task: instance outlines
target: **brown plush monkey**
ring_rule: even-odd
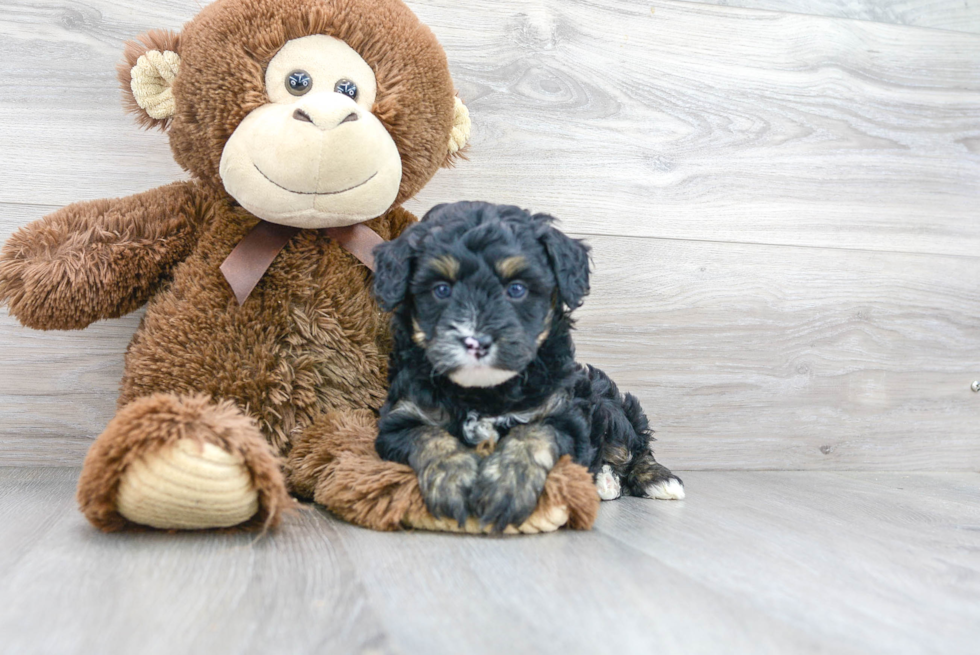
[[[24,325],[39,329],[80,329],[100,319],[120,316],[146,304],[146,314],[127,351],[117,415],[91,447],[77,491],[83,513],[103,531],[138,525],[169,529],[274,526],[291,501],[287,491],[320,502],[348,520],[379,529],[410,527],[460,529],[427,514],[411,469],[380,460],[374,452],[375,411],[384,400],[389,321],[371,297],[370,249],[377,240],[394,238],[415,218],[400,206],[458,154],[470,129],[466,110],[455,96],[444,53],[431,32],[398,0],[216,0],[177,33],[151,32],[128,46],[120,70],[128,105],[143,125],[167,129],[174,157],[194,178],[126,198],[73,204],[13,234],[0,255],[0,298]],[[598,501],[589,475],[567,461],[555,470],[536,513],[519,530],[530,532],[592,525]]]

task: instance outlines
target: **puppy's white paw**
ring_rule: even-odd
[[[613,500],[618,499],[621,495],[621,482],[619,478],[612,469],[610,465],[605,464],[597,474],[595,482],[598,493],[601,500]]]
[[[682,482],[677,478],[670,478],[652,483],[645,488],[645,492],[648,497],[656,499],[669,500],[680,500],[685,498],[685,491]]]

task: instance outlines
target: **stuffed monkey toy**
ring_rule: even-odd
[[[294,495],[318,501],[345,519],[376,529],[421,528],[480,532],[475,521],[462,526],[427,513],[411,468],[379,460],[374,450],[377,409],[385,399],[389,320],[371,296],[373,245],[396,236],[416,218],[400,206],[458,156],[470,130],[467,110],[456,97],[444,53],[433,35],[400,0],[216,0],[177,33],[154,31],[127,45],[120,73],[127,105],[141,125],[166,130],[175,159],[192,178],[125,198],[72,204],[17,231],[0,252],[0,299],[25,327],[48,330],[82,329],[97,320],[122,316],[146,304],[145,315],[128,348],[117,413],[87,454],[78,488],[80,508],[93,525],[107,531],[133,526],[179,529],[275,527]],[[534,515],[511,531],[534,532],[592,525],[599,499],[586,470],[564,461],[553,473]]]

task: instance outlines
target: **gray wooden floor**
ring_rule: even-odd
[[[980,473],[687,472],[688,500],[667,502],[628,499],[604,504],[595,531],[497,539],[445,535],[376,533],[345,524],[314,508],[303,509],[276,532],[265,536],[160,533],[105,535],[88,526],[71,500],[78,469],[0,468],[0,651],[7,653],[589,653],[889,653],[976,653],[980,642]]]

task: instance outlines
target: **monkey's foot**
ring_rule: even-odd
[[[195,529],[233,526],[248,521],[259,509],[258,492],[251,484],[251,478],[242,458],[210,443],[181,439],[154,453],[133,462],[121,477],[117,498],[117,510],[125,518],[138,524],[164,529]]]
[[[502,534],[533,534],[553,532],[564,526],[568,523],[570,516],[567,505],[551,505],[543,507],[539,507],[519,526],[508,525],[503,529]],[[426,513],[411,517],[406,523],[406,527],[434,531],[454,532],[476,534],[489,534],[493,531],[491,525],[481,526],[477,518],[469,517],[462,527],[456,520],[448,518],[435,518],[430,514]]]
[[[137,400],[123,408],[89,450],[79,484],[78,497],[82,511],[94,525],[109,532],[133,524],[162,529],[199,529],[237,526],[251,528],[276,525],[283,509],[291,504],[276,457],[255,425],[229,402],[214,404],[208,398],[157,394]]]

